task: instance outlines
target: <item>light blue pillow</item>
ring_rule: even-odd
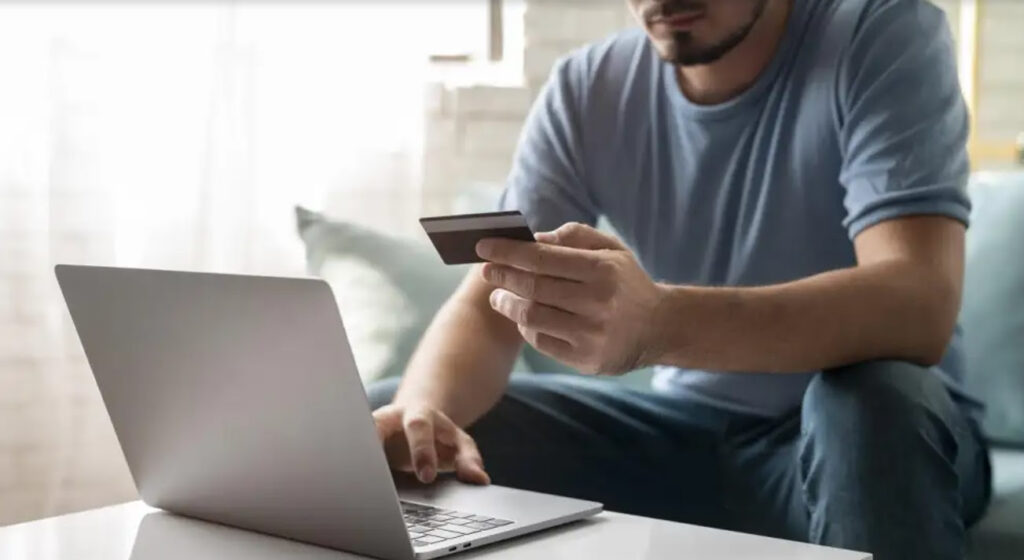
[[[967,240],[967,263],[961,321],[964,330],[967,365],[966,381],[969,390],[987,404],[984,428],[987,436],[995,442],[1024,445],[1024,172],[975,174],[970,189],[973,208]]]

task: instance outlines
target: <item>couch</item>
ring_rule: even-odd
[[[968,364],[968,389],[988,404],[984,428],[993,446],[993,501],[985,518],[970,531],[970,560],[1024,560],[1024,172],[973,175],[970,188],[974,207],[967,245],[967,269],[961,322],[964,327]],[[326,278],[334,288],[361,375],[367,381],[400,374],[426,324],[466,272],[465,267],[445,267],[426,241],[395,238],[299,208],[297,212],[299,232],[306,246],[309,273]],[[514,367],[521,372],[565,372],[565,367],[527,347]],[[487,210],[494,194],[477,190],[466,195],[474,203],[460,206],[464,211]],[[650,373],[641,370],[611,381],[646,388]]]

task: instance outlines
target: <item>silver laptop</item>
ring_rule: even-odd
[[[474,487],[447,479],[427,487],[391,475],[376,434],[369,407],[331,290],[325,282],[313,279],[260,277],[100,267],[57,265],[57,278],[140,495],[147,504],[185,515],[331,548],[387,559],[434,558],[591,516],[601,511],[601,504],[497,486]]]

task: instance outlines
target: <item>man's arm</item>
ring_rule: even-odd
[[[461,480],[479,483],[488,482],[482,459],[471,437],[462,429],[488,411],[502,395],[522,340],[514,326],[491,310],[488,300],[492,288],[483,281],[479,268],[474,268],[431,324],[408,367],[394,402],[373,412],[392,469],[414,470],[422,482],[431,482],[439,470],[453,469]],[[528,115],[499,208],[521,210],[534,230],[549,229],[570,221],[595,222],[596,216],[594,205],[581,177],[583,162],[581,91],[586,89],[586,51],[581,51],[558,62]]]
[[[481,278],[478,267],[473,267],[457,291],[440,310],[423,337],[408,366],[394,403],[401,405],[415,404],[433,407],[450,417],[457,425],[464,426],[470,424],[491,408],[504,392],[511,369],[522,344],[522,340],[513,326],[493,311],[487,302],[491,289]]]
[[[482,280],[478,268],[474,268],[431,323],[412,359],[393,402],[373,412],[377,430],[392,469],[413,471],[422,482],[432,482],[440,471],[453,470],[460,480],[480,484],[490,482],[474,440],[462,429],[495,405],[504,390],[513,364],[522,342],[514,328],[492,311],[487,303],[490,289]]]
[[[516,324],[524,339],[551,356],[588,373],[620,373],[648,365],[661,364],[716,371],[807,372],[874,359],[899,359],[934,365],[941,358],[951,336],[959,306],[963,272],[964,226],[958,221],[939,216],[919,216],[890,220],[865,229],[855,240],[858,265],[775,286],[740,288],[715,288],[657,285],[646,275],[630,251],[617,240],[586,226],[572,223],[552,233],[538,235],[541,245],[494,239],[482,242],[477,251],[493,262],[484,266],[483,275],[495,288],[490,305]]]
[[[855,239],[858,267],[832,271],[781,285],[751,288],[667,287],[652,344],[657,362],[716,371],[800,372],[813,371],[873,359],[900,359],[931,366],[941,359],[951,337],[959,307],[963,275],[964,225],[948,218],[923,216],[890,220],[867,229]]]

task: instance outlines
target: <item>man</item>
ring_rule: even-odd
[[[974,417],[980,407],[960,390],[963,360],[956,324],[963,273],[968,163],[965,152],[968,120],[958,85],[950,34],[942,12],[924,0],[629,0],[644,30],[626,31],[558,62],[525,127],[501,206],[522,211],[539,234],[537,244],[485,239],[477,250],[489,263],[472,271],[429,328],[402,382],[372,387],[377,426],[393,467],[414,470],[424,482],[449,469],[469,483],[496,483],[603,501],[609,509],[873,552],[878,560],[963,558],[966,527],[982,514],[988,499],[988,462]],[[523,341],[584,373],[612,375],[657,365],[653,395],[592,379],[563,376],[512,377],[508,374]],[[589,227],[605,216],[624,242]]]

